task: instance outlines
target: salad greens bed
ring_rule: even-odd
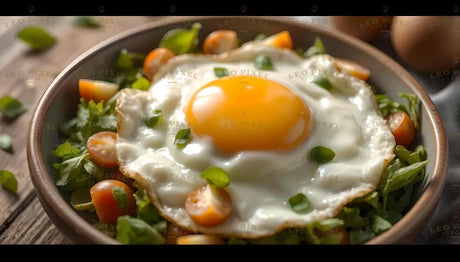
[[[247,240],[235,238],[226,239],[227,244],[338,244],[342,243],[361,244],[384,232],[401,219],[411,206],[413,195],[419,183],[425,177],[426,153],[423,145],[412,145],[410,149],[399,145],[395,149],[395,158],[389,164],[383,175],[380,188],[362,197],[355,199],[345,206],[335,218],[315,222],[304,228],[292,228],[286,229],[270,237],[256,240]],[[74,117],[60,126],[60,130],[65,138],[53,153],[59,159],[54,165],[54,181],[60,190],[71,195],[71,204],[76,210],[94,212],[89,193],[89,188],[99,181],[113,177],[113,170],[97,166],[89,157],[86,147],[86,142],[91,135],[101,131],[117,131],[117,121],[114,110],[117,94],[108,101],[96,103],[94,101],[86,102],[81,98]],[[126,215],[119,217],[116,224],[110,224],[98,222],[94,224],[96,228],[124,244],[165,244],[168,222],[159,215],[147,196],[146,191],[134,183],[136,190],[134,195],[136,202],[136,213],[131,216]],[[109,81],[120,85],[120,89],[127,88],[147,90],[151,84],[143,73],[142,64],[146,55],[122,49],[114,63],[117,74]],[[177,54],[198,52],[200,24],[196,23],[190,29],[178,28],[168,31],[161,40],[159,46],[172,50]],[[383,116],[399,110],[408,113],[417,130],[419,127],[419,101],[415,94],[399,94],[408,101],[408,106],[393,101],[389,96],[382,94],[375,94],[376,101]],[[305,58],[326,52],[320,38],[316,38],[314,44],[304,52],[300,48],[294,51]],[[260,34],[255,39],[262,39],[266,36]]]

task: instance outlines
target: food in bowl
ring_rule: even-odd
[[[63,124],[61,129],[67,137],[54,151],[61,161],[54,164],[56,185],[60,190],[72,193],[71,204],[76,209],[95,213],[99,220],[96,227],[121,242],[129,244],[204,244],[236,243],[259,244],[308,243],[316,244],[363,243],[386,231],[403,216],[410,206],[414,188],[425,176],[426,155],[423,145],[416,144],[415,135],[418,128],[418,98],[413,94],[400,94],[409,101],[407,107],[382,94],[376,94],[367,82],[370,72],[356,63],[327,55],[321,39],[317,38],[313,46],[304,52],[294,49],[289,31],[284,31],[268,36],[261,35],[241,45],[236,31],[218,30],[211,33],[199,44],[200,23],[189,28],[178,28],[168,31],[157,46],[147,55],[122,50],[115,64],[119,74],[112,80],[80,79],[78,86],[81,99],[74,118]]]

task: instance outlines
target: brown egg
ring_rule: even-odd
[[[382,36],[389,28],[391,23],[392,17],[388,16],[332,16],[331,21],[335,28],[341,31],[356,37],[362,40],[369,42],[373,41]]]
[[[391,38],[392,44],[397,54],[401,60],[411,67],[421,72],[430,73],[451,69],[459,65],[460,53],[460,17],[456,16],[432,16],[428,17],[422,16],[399,16],[393,18],[391,30]]]

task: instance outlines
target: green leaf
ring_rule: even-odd
[[[90,27],[94,28],[99,27],[101,26],[99,21],[96,17],[88,16],[77,16],[79,17],[75,17],[75,18],[73,21],[74,24],[85,27]]]
[[[310,206],[307,196],[302,193],[297,193],[297,194],[289,198],[289,203],[292,209],[296,212],[300,213],[308,211],[308,210]]]
[[[418,98],[415,94],[411,94],[399,93],[399,96],[408,100],[408,108],[407,112],[411,119],[413,123],[416,130],[419,130],[420,128],[419,112],[420,102]]]
[[[117,119],[113,110],[112,107],[105,105],[104,101],[96,103],[92,100],[87,103],[82,99],[78,106],[77,115],[77,119],[76,128],[81,132],[83,137],[83,141],[87,141],[89,137],[96,133],[103,131],[111,131],[116,132],[117,128]]]
[[[0,112],[5,116],[8,118],[12,119],[16,118],[22,114],[27,111],[27,107],[24,106],[20,101],[13,97],[8,95],[6,95],[0,98]]]
[[[154,114],[149,115],[145,120],[145,124],[147,127],[154,128],[157,124],[161,118],[162,116],[162,111],[160,110],[156,110],[152,113]]]
[[[191,132],[190,128],[185,128],[187,129],[183,129],[179,130],[175,137],[174,144],[180,148],[184,147],[190,142],[192,138],[191,136]]]
[[[329,162],[333,160],[335,156],[335,152],[330,149],[322,146],[316,146],[310,151],[310,155],[309,155],[311,160],[315,161],[320,164]]]
[[[317,77],[311,82],[327,90],[331,90],[332,89],[332,85],[329,80],[325,77],[320,76],[318,77]]]
[[[15,176],[12,172],[5,170],[0,170],[0,184],[6,189],[14,193],[17,193],[18,187],[18,181],[17,181]]]
[[[354,227],[352,228],[362,227],[368,225],[370,222],[369,218],[360,216],[360,209],[358,208],[350,208],[345,206],[341,211],[338,216],[340,218],[344,221],[344,225],[347,227]]]
[[[159,214],[157,209],[151,204],[146,192],[146,190],[141,187],[136,185],[137,189],[136,193],[134,195],[136,202],[137,214],[137,218],[141,219],[147,222],[148,224],[153,225],[160,222],[164,220]]]
[[[131,84],[131,88],[133,89],[137,89],[146,91],[149,90],[150,86],[151,86],[151,82],[147,79],[145,77],[141,77],[139,78]]]
[[[120,208],[126,210],[128,207],[128,196],[124,189],[118,186],[114,186],[112,189],[112,195],[115,200]]]
[[[87,154],[81,154],[83,155],[68,159],[61,163],[52,164],[56,171],[55,176],[55,182],[57,186],[61,189],[65,191],[73,191],[81,187],[90,186],[94,184],[94,178],[85,170],[84,165],[88,161],[89,155]]]
[[[140,219],[127,216],[120,216],[117,220],[117,232],[116,239],[124,244],[133,244],[137,245],[152,244],[164,244],[165,240],[163,236],[154,228],[144,221]]]
[[[64,160],[67,160],[71,158],[79,156],[81,153],[81,151],[77,148],[73,147],[69,142],[64,142],[63,144],[59,145],[57,149],[54,151],[53,152],[54,155]]]
[[[273,69],[273,65],[271,60],[270,57],[269,57],[265,55],[261,54],[257,56],[254,61],[255,67],[256,69],[263,70],[271,70]]]
[[[392,173],[387,180],[385,185],[383,189],[383,194],[384,196],[402,187],[414,182],[417,177],[417,175],[420,171],[420,170],[424,168],[426,164],[428,164],[429,160],[426,161],[415,163],[411,165],[400,168]]]
[[[307,51],[305,51],[304,56],[307,58],[311,57],[315,55],[321,54],[325,54],[326,52],[324,45],[321,39],[322,38],[316,37],[312,46],[307,49]]]
[[[230,74],[228,70],[228,69],[220,67],[214,67],[214,72],[216,77],[220,78],[225,76],[229,76]]]
[[[363,228],[356,228],[351,230],[350,233],[350,244],[362,244],[375,237],[375,233],[373,231],[372,227],[369,225]]]
[[[121,49],[116,61],[116,68],[119,70],[126,72],[135,72],[134,70],[139,67],[142,67],[144,59],[145,59],[146,55],[141,53],[132,52],[128,52],[128,50],[126,49]],[[136,79],[132,80],[133,81]]]
[[[203,26],[199,23],[194,23],[190,29],[180,28],[171,29],[164,35],[160,41],[159,46],[160,47],[166,48],[178,55],[186,53],[195,52],[197,48],[199,39],[198,38],[200,29]]]
[[[216,167],[212,166],[214,167],[209,167],[202,172],[200,176],[202,178],[207,180],[208,184],[214,186],[223,188],[228,186],[230,182],[228,175],[225,170],[219,167]]]
[[[21,40],[29,45],[32,49],[37,50],[41,50],[49,47],[55,43],[56,42],[56,38],[43,28],[39,26],[30,26],[25,28],[18,32],[17,37]]]
[[[378,235],[386,231],[391,228],[392,224],[391,223],[380,216],[376,214],[372,214],[371,216],[372,224],[372,228],[374,233]]]
[[[13,153],[13,147],[12,138],[10,135],[6,134],[0,134],[0,149],[1,149],[9,153]]]

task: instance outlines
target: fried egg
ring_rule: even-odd
[[[395,140],[376,105],[372,91],[365,82],[337,70],[333,57],[324,54],[305,59],[288,50],[250,42],[237,49],[218,55],[185,54],[172,58],[155,76],[155,80],[148,91],[123,89],[117,103],[118,130],[117,151],[121,171],[145,188],[152,202],[163,216],[174,224],[191,231],[227,237],[233,236],[252,239],[269,236],[286,228],[307,226],[310,222],[335,217],[342,207],[354,199],[370,192],[378,187],[384,170],[394,156]],[[208,227],[195,223],[186,212],[184,204],[190,192],[207,184],[200,174],[210,166],[220,167],[228,173],[230,184],[225,188],[233,201],[233,208],[228,218],[220,225]],[[309,159],[309,153],[316,145],[334,150],[335,156],[332,161],[320,164]],[[310,206],[306,212],[295,212],[289,204],[289,198],[299,193],[305,194]],[[190,128],[192,140],[181,148],[174,144],[175,136],[180,129]],[[261,54],[269,57],[273,64],[272,70],[258,70],[253,61]],[[145,125],[145,119],[156,110],[161,110],[162,117],[153,129]],[[313,82],[319,76],[327,78],[333,87],[328,90]],[[225,68],[229,76],[217,77],[214,68]]]

